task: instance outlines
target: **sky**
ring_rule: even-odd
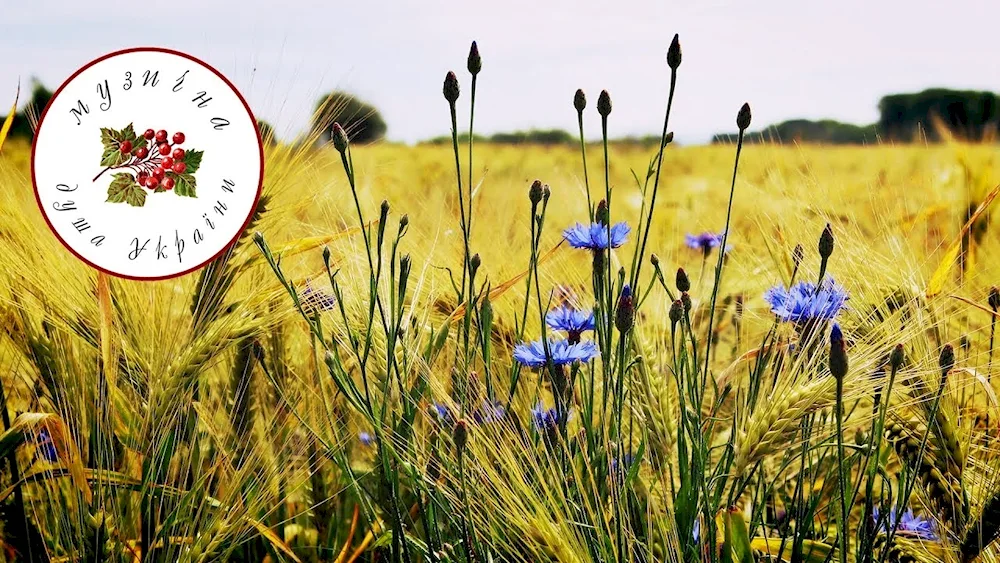
[[[34,77],[53,90],[78,68],[108,52],[129,47],[156,46],[182,50],[213,65],[232,80],[248,100],[257,117],[273,123],[280,137],[302,133],[320,95],[334,89],[346,90],[374,104],[388,121],[388,139],[412,142],[450,132],[448,107],[440,92],[446,71],[455,70],[461,82],[460,115],[467,116],[469,77],[465,67],[470,41],[477,40],[483,59],[476,100],[476,131],[485,133],[540,128],[577,129],[572,100],[576,88],[584,89],[590,102],[587,137],[600,137],[599,117],[594,109],[599,91],[608,89],[614,106],[608,126],[611,136],[660,134],[671,74],[664,58],[673,33],[679,33],[683,54],[670,124],[679,143],[706,143],[714,133],[735,131],[735,115],[744,101],[752,104],[754,128],[793,118],[829,118],[861,124],[875,121],[880,96],[935,87],[1000,91],[1000,48],[995,39],[1000,3],[995,0],[908,1],[888,0],[671,0],[501,0],[343,1],[333,0],[173,0],[163,3],[110,0],[2,0],[5,8],[0,27],[0,105]]]

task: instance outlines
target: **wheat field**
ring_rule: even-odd
[[[27,143],[10,139],[0,151],[0,375],[5,431],[1,436],[0,513],[5,561],[813,561],[995,561],[1000,515],[997,403],[991,377],[998,268],[988,259],[999,243],[989,217],[1000,179],[995,146],[954,141],[933,145],[847,147],[744,145],[733,181],[736,146],[673,146],[654,146],[586,144],[586,170],[580,148],[467,144],[448,145],[317,147],[310,143],[268,145],[263,200],[253,223],[233,250],[202,271],[169,281],[137,282],[100,275],[71,256],[48,230],[32,194]],[[563,363],[543,357],[539,366],[521,361],[517,346],[557,332],[542,320],[556,306],[595,310],[594,354]],[[765,291],[833,278],[847,295],[846,304],[814,318],[785,317]],[[628,239],[614,250],[573,249],[563,231],[589,218],[610,192],[610,222],[630,224]],[[727,252],[689,248],[686,234],[724,231]]]

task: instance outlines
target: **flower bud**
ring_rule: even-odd
[[[671,323],[672,327],[682,319],[684,307],[681,300],[675,300],[672,304],[669,310],[668,316]]]
[[[334,123],[332,129],[332,141],[335,148],[339,153],[343,154],[347,149],[349,144],[348,137],[342,126],[338,123]]]
[[[258,231],[256,231],[253,236],[253,239],[256,244],[261,245],[264,243],[264,237],[262,233]]]
[[[631,289],[628,284],[624,284],[621,294],[618,301],[615,322],[617,328],[623,333],[628,332],[632,327],[634,323],[634,315],[635,311],[633,298]]]
[[[658,268],[660,262],[658,257],[655,253],[651,253],[650,260],[651,264],[654,268]]]
[[[543,203],[547,203],[551,195],[551,191],[549,185],[545,184],[542,189]]]
[[[740,131],[745,131],[749,126],[751,122],[751,111],[750,107],[748,103],[744,103],[740,109],[738,113],[737,120],[737,125]]]
[[[323,257],[324,264],[329,265],[331,256],[331,252],[328,246],[324,246],[322,255]]]
[[[794,248],[792,254],[793,265],[796,269],[800,266],[802,261],[804,257],[804,250],[801,244],[797,244]]]
[[[458,99],[460,91],[458,79],[454,72],[449,71],[446,76],[443,87],[443,95],[448,102],[453,105]]]
[[[681,300],[683,307],[685,315],[691,312],[692,306],[692,302],[688,293],[684,291],[681,296]]]
[[[600,115],[605,118],[611,113],[612,107],[610,96],[606,90],[602,90],[599,96],[597,104],[597,108]]]
[[[582,113],[582,112],[586,107],[586,97],[582,89],[578,89],[575,94],[573,102],[574,106],[578,113]]]
[[[675,34],[668,49],[667,60],[668,65],[672,70],[676,70],[679,66],[681,64],[682,58],[681,48],[679,42],[679,35]]]
[[[897,372],[903,364],[904,360],[904,349],[902,344],[897,344],[894,348],[890,355],[890,361],[889,359],[890,366],[893,372]]]
[[[467,444],[468,438],[468,427],[467,423],[464,419],[460,419],[455,423],[452,434],[452,438],[459,456],[463,454]]]
[[[674,133],[675,132],[671,131],[666,134],[666,135],[664,139],[664,145],[667,145],[673,142],[674,138]]]
[[[818,249],[820,255],[824,260],[828,258],[832,255],[834,248],[834,237],[831,225],[828,222],[819,240]]]
[[[596,222],[600,224],[605,226],[609,224],[609,211],[608,206],[606,200],[601,200],[598,204],[595,213],[595,218]]]
[[[1000,289],[994,286],[989,290],[988,303],[993,312],[997,312],[1000,307]]]
[[[679,292],[686,292],[690,290],[690,282],[688,276],[683,268],[678,268],[676,275],[676,286]]]
[[[476,41],[473,41],[471,45],[467,63],[467,69],[474,77],[481,71],[482,65],[482,61]]]
[[[842,332],[838,324],[834,324],[831,331],[830,342],[829,365],[831,373],[836,379],[841,380],[845,377],[848,370],[848,361],[845,344],[843,338]]]
[[[540,180],[536,179],[531,185],[529,189],[529,199],[533,205],[537,205],[541,201],[542,197],[542,184]]]
[[[400,232],[401,232],[408,227],[409,220],[407,214],[405,214],[400,217],[399,224],[399,228]]]
[[[390,206],[387,200],[382,200],[380,207],[380,217],[383,222],[387,216],[389,212]]]
[[[470,258],[470,265],[471,275],[474,277],[481,264],[481,256],[477,253]]]
[[[939,359],[939,364],[942,374],[942,386],[946,378],[951,369],[954,367],[955,361],[955,357],[953,348],[950,344],[946,344],[942,349]]]

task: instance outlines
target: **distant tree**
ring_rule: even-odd
[[[352,95],[341,91],[334,91],[322,97],[317,104],[312,123],[313,131],[319,135],[320,142],[328,144],[331,140],[331,128],[336,121],[342,125],[353,143],[371,143],[382,139],[386,134],[387,126],[382,116],[376,108]]]
[[[527,144],[548,145],[567,144],[572,143],[576,140],[571,134],[565,131],[557,129],[551,129],[549,130],[530,130],[525,132],[519,131],[508,133],[496,133],[490,137],[490,141],[499,144]]]
[[[29,140],[33,138],[33,124],[37,124],[37,121],[53,96],[53,92],[45,87],[37,80],[33,80],[31,94],[27,102],[15,116],[8,134],[8,138],[20,138]],[[0,116],[0,123],[5,120],[7,116]]]
[[[276,144],[277,140],[273,127],[269,122],[259,119],[257,121],[257,127],[264,145],[271,145]]]
[[[751,143],[785,143],[798,142],[832,144],[860,144],[877,142],[876,125],[861,126],[829,120],[812,121],[799,119],[786,121],[778,124],[768,126],[759,131],[745,133],[745,141]],[[738,138],[738,134],[718,134],[713,137],[712,143],[735,143]]]
[[[498,144],[524,144],[545,145],[574,144],[578,142],[578,138],[565,131],[556,129],[537,130],[506,132],[501,132],[486,136],[477,134],[473,137],[475,142],[484,142]],[[449,144],[453,141],[451,135],[432,138],[424,142],[430,144]],[[469,140],[468,133],[459,133],[458,142],[465,143]]]
[[[931,140],[938,140],[941,136],[940,125],[952,133],[966,139],[975,140],[996,135],[1000,129],[1000,97],[989,91],[960,91],[937,88],[916,93],[896,94],[883,97],[879,102],[880,118],[878,124],[880,130],[891,139],[908,141],[916,139],[921,132]]]

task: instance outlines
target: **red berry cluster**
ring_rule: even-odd
[[[155,131],[151,129],[147,129],[142,136],[148,141],[154,141],[152,153],[146,146],[133,147],[131,141],[126,140],[120,144],[120,151],[124,154],[132,154],[133,160],[128,164],[139,169],[135,179],[139,184],[153,191],[160,186],[168,190],[174,188],[175,180],[165,175],[169,172],[180,175],[186,171],[186,165],[183,161],[186,151],[178,146],[184,143],[185,137],[184,132],[175,132],[171,138],[172,143],[167,140],[168,132],[164,130]]]

